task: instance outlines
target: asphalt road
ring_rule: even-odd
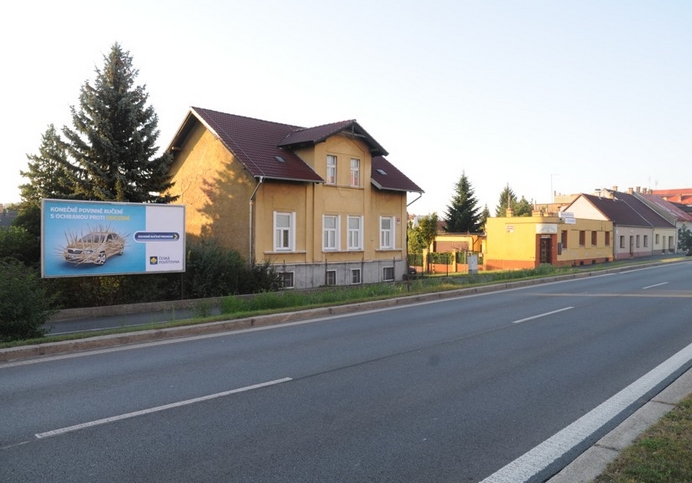
[[[692,264],[686,262],[468,297],[258,329],[0,365],[0,481],[103,482],[181,482],[480,481],[541,481],[554,473],[692,364]],[[595,429],[586,423],[600,421]]]

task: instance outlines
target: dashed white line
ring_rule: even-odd
[[[284,378],[257,384],[222,392],[169,404],[146,409],[106,418],[45,432],[35,434],[35,437],[40,439],[59,435],[113,422],[136,417],[175,408],[198,403],[256,389],[288,382],[293,380],[289,377]]]
[[[513,324],[517,324],[531,320],[533,320],[539,318],[544,317],[558,313],[569,310],[574,308],[573,306],[569,306],[564,308],[549,312],[533,316],[518,320],[512,322]]]
[[[652,288],[657,287],[668,284],[668,282],[664,282],[660,283],[648,286],[642,288],[642,290],[646,290]]]

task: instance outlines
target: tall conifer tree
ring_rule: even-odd
[[[171,185],[169,173],[172,157],[168,152],[157,157],[158,119],[153,107],[147,105],[148,95],[144,86],[135,86],[135,80],[139,72],[133,66],[131,56],[116,43],[105,58],[104,70],[96,69],[96,77],[93,86],[87,82],[82,86],[79,101],[79,109],[71,106],[73,130],[64,126],[63,133],[67,141],[65,147],[71,161],[68,176],[76,198],[90,200],[167,203],[176,199],[164,193]]]
[[[38,154],[27,155],[28,161],[28,171],[20,171],[21,175],[27,179],[28,183],[19,186],[22,204],[30,204],[39,206],[41,198],[56,198],[61,199],[70,197],[72,192],[67,180],[66,167],[67,163],[64,145],[55,127],[51,124],[42,136],[42,140]]]
[[[447,209],[445,220],[447,225],[445,229],[447,232],[464,233],[475,233],[480,231],[480,217],[478,203],[474,195],[474,191],[465,173],[463,173],[456,185],[455,194],[452,199],[451,204]]]

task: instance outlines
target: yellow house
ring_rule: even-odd
[[[341,285],[400,280],[407,271],[406,208],[407,192],[424,192],[385,158],[387,151],[354,120],[307,128],[249,118],[193,107],[189,112],[169,147],[174,156],[171,172],[174,184],[170,194],[179,195],[178,202],[186,205],[186,228],[188,235],[214,238],[224,246],[236,250],[250,261],[268,261],[282,274],[285,287],[305,288],[326,285]]]
[[[506,270],[535,268],[542,264],[577,266],[609,261],[613,259],[613,225],[611,221],[579,219],[564,215],[560,216],[535,212],[533,217],[504,217],[488,218],[486,222],[486,251],[484,257],[485,270]]]

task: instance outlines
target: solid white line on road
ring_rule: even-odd
[[[569,306],[571,307],[567,307],[553,311],[533,316],[518,320],[512,322],[513,324],[517,324],[531,320],[551,315],[572,309],[575,307]]]
[[[668,284],[668,282],[663,282],[661,283],[660,283],[648,286],[642,288],[642,290],[645,290],[656,287]]]
[[[545,441],[483,480],[481,483],[509,483],[526,482],[544,470],[551,464],[588,438],[653,389],[664,380],[673,374],[692,360],[692,343],[627,387]]]
[[[284,378],[257,384],[209,395],[160,406],[97,420],[46,432],[35,434],[35,437],[40,439],[59,435],[113,422],[153,413],[215,399],[239,393],[292,381],[291,377]]]

